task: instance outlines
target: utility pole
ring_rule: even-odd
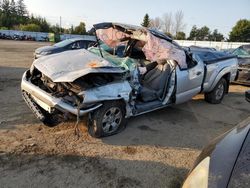
[[[62,20],[60,15],[60,35],[61,33],[61,27],[62,29],[61,24]]]

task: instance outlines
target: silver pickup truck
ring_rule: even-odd
[[[22,79],[21,88],[24,99],[37,117],[40,120],[45,124],[50,126],[58,124],[63,121],[74,119],[78,122],[83,116],[87,115],[88,119],[88,129],[91,136],[96,137],[108,136],[116,133],[122,130],[125,126],[128,118],[173,105],[182,103],[192,99],[192,97],[200,93],[204,93],[206,101],[213,104],[220,103],[226,93],[228,93],[229,83],[235,79],[238,63],[236,58],[220,52],[204,49],[184,49],[177,44],[169,37],[158,31],[135,26],[115,23],[102,23],[94,25],[93,30],[97,38],[97,45],[86,50],[85,49],[69,51],[40,58],[34,61],[30,69],[25,72]]]

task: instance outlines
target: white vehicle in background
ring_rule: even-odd
[[[215,104],[220,103],[226,93],[228,93],[229,83],[235,79],[238,63],[235,57],[227,54],[211,50],[185,50],[165,35],[155,30],[151,30],[146,28],[122,24],[112,23],[102,23],[94,25],[93,29],[98,39],[98,45],[87,50],[83,49],[70,51],[52,55],[35,60],[30,69],[24,73],[22,80],[21,87],[25,101],[39,119],[46,124],[53,125],[72,118],[77,118],[77,123],[83,115],[88,115],[88,125],[89,133],[95,137],[109,136],[118,132],[124,128],[126,123],[126,118],[142,114],[172,105],[179,104],[187,101],[199,93],[204,93],[206,101]],[[100,40],[109,47],[100,45]]]

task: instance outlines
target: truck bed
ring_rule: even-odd
[[[217,62],[233,58],[236,58],[236,56],[231,54],[227,54],[227,53],[210,49],[196,48],[192,48],[190,49],[192,53],[198,55],[205,64],[210,64],[217,63]]]

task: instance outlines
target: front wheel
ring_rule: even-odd
[[[220,80],[212,91],[208,93],[205,93],[205,100],[210,103],[213,104],[217,104],[221,103],[222,100],[226,92],[227,86],[227,82],[224,78],[220,78],[222,79]]]
[[[104,102],[103,106],[102,106],[90,114],[88,126],[88,131],[90,135],[97,138],[102,137],[113,135],[119,132],[124,129],[126,125],[125,112],[125,108],[124,104],[120,101],[106,101],[108,102]]]

